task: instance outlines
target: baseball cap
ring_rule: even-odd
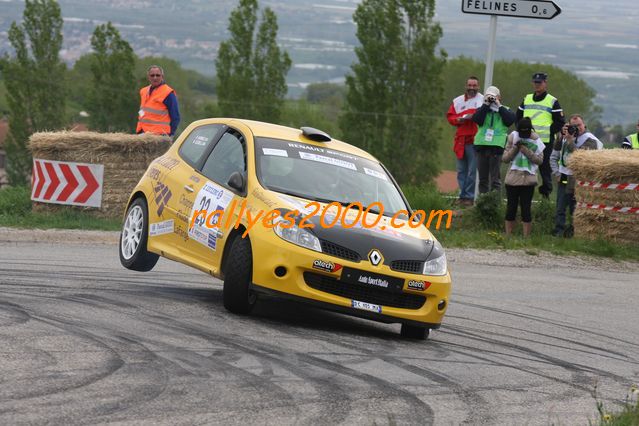
[[[500,90],[495,86],[491,86],[486,89],[485,94],[487,96],[491,95],[496,97],[500,96]]]
[[[537,82],[546,81],[548,76],[547,73],[542,72],[538,72],[533,74],[532,79],[533,82]]]
[[[517,124],[517,130],[521,138],[529,138],[531,134],[532,130],[532,123],[530,118],[528,117],[523,117]]]

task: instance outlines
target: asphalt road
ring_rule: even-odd
[[[154,272],[136,274],[121,267],[113,244],[5,242],[0,243],[0,424],[89,424],[109,422],[179,424],[491,424],[582,424],[596,418],[595,392],[611,408],[623,400],[631,384],[639,382],[639,271],[636,265],[590,265],[585,261],[512,253],[452,251],[450,255],[454,281],[453,297],[444,325],[425,342],[401,340],[398,325],[386,325],[326,312],[291,302],[262,299],[251,316],[241,317],[226,313],[221,302],[221,283],[199,272],[161,258]]]

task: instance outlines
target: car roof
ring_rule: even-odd
[[[290,141],[312,145],[328,149],[332,149],[359,156],[373,161],[378,162],[376,158],[367,152],[357,147],[342,141],[334,139],[328,142],[316,142],[304,136],[301,130],[285,126],[263,122],[251,120],[231,118],[223,118],[219,119],[210,119],[200,120],[202,124],[219,123],[223,123],[231,126],[235,123],[239,123],[249,128],[255,137],[262,137],[281,140],[286,143]]]

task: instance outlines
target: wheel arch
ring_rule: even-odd
[[[128,211],[129,208],[134,201],[139,198],[143,198],[148,207],[148,201],[146,197],[146,196],[142,190],[138,190],[132,194],[131,195],[125,207],[123,216],[123,220],[126,219],[126,215]]]

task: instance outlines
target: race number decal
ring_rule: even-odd
[[[206,218],[212,213],[217,210],[223,211],[226,209],[233,197],[233,193],[226,189],[212,182],[206,182],[197,195],[190,215],[191,219],[198,211],[202,212],[206,211],[206,214],[198,214],[193,224],[188,233],[189,237],[212,250],[216,251],[216,246],[218,231],[217,229],[211,229],[206,226]],[[219,221],[221,217],[217,216],[214,222]]]

